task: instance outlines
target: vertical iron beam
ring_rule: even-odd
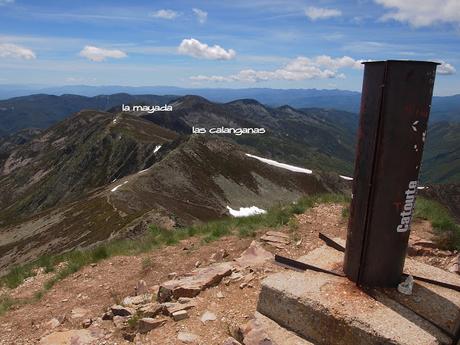
[[[365,63],[364,77],[361,104],[353,189],[353,198],[351,204],[344,264],[344,271],[348,278],[362,286],[375,287],[395,287],[401,281],[410,230],[410,224],[414,207],[420,168],[430,109],[437,63],[431,62],[391,60]]]

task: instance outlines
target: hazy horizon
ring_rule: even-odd
[[[24,90],[35,91],[64,88],[130,88],[134,89],[161,88],[166,88],[182,90],[255,90],[259,89],[274,90],[281,90],[285,91],[294,90],[305,90],[328,91],[334,91],[358,93],[361,94],[361,88],[357,90],[334,88],[317,88],[313,87],[309,88],[279,87],[263,87],[259,86],[249,87],[201,86],[197,86],[185,87],[169,85],[138,85],[104,84],[99,85],[81,84],[70,84],[54,85],[52,84],[48,85],[42,84],[0,84],[0,88],[5,87],[13,87]],[[443,94],[438,94],[435,89],[433,96],[438,97],[447,97],[460,95],[460,91],[458,92]],[[114,91],[117,93],[122,91]]]

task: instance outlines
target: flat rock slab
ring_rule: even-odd
[[[39,345],[83,345],[90,344],[97,340],[101,336],[100,332],[96,332],[93,330],[83,329],[78,330],[73,330],[61,332],[57,332],[50,334],[46,336],[40,340]]]
[[[172,315],[173,320],[177,322],[178,321],[180,321],[189,317],[189,316],[186,310],[179,310],[181,311],[174,312]]]
[[[261,235],[261,240],[265,241],[266,242],[273,242],[287,245],[288,244],[291,242],[287,239],[283,237],[273,236],[267,235],[263,235],[262,237]]]
[[[146,293],[148,294],[144,294],[135,296],[128,296],[123,299],[122,304],[124,306],[135,308],[140,307],[138,306],[143,305],[149,303],[153,301],[153,296],[154,295]]]
[[[196,297],[202,290],[218,284],[222,279],[222,278],[231,274],[235,264],[228,262],[218,263],[207,267],[195,269],[188,276],[177,279],[170,280],[165,282],[160,286],[158,294],[158,301],[163,302],[171,300],[172,298],[177,299],[181,297]]]
[[[302,272],[287,271],[271,275],[263,281],[257,310],[288,329],[316,344],[358,345],[379,344],[402,344],[406,345],[451,344],[451,339],[436,326],[417,315],[421,310],[429,311],[427,317],[437,318],[444,328],[452,327],[459,310],[460,301],[456,302],[460,296],[454,297],[451,290],[432,285],[419,283],[422,288],[415,288],[412,296],[401,296],[392,289],[375,289],[371,291],[372,297],[346,278],[310,271]],[[336,270],[341,267],[344,254],[324,245],[298,260],[327,270]],[[408,273],[440,279],[452,282],[458,277],[450,273],[410,260],[405,260]],[[420,306],[415,313],[406,306]],[[412,301],[411,303],[400,303],[404,299]],[[391,293],[397,294],[395,298]],[[441,312],[448,309],[447,313]]]
[[[243,252],[239,258],[235,259],[237,265],[243,268],[260,266],[270,261],[274,261],[274,255],[262,247],[261,244],[256,241],[252,241],[249,247]]]
[[[284,237],[275,236],[267,235],[263,235],[260,239],[266,243],[270,245],[280,249],[284,249],[286,245],[287,245],[291,242],[289,240]]]
[[[196,305],[197,305],[195,301],[191,301],[188,303],[181,303],[167,302],[162,304],[163,309],[163,313],[168,316],[172,316],[176,312],[184,310],[188,310],[196,307]]]
[[[265,235],[261,236],[261,240],[268,244],[281,249],[283,248],[290,243],[290,241],[289,236],[281,232],[273,231],[268,231]]]
[[[153,318],[161,313],[163,313],[165,308],[163,305],[156,303],[149,303],[140,307],[139,310],[142,314],[144,317]]]
[[[162,326],[167,322],[167,318],[141,318],[138,322],[138,329],[140,333],[144,334],[149,332],[152,330]]]
[[[267,231],[265,235],[279,237],[287,239],[289,242],[289,235],[282,232],[276,231]]]
[[[296,334],[285,329],[269,318],[257,312],[256,312],[253,319],[248,322],[242,330],[244,336],[243,345],[259,345],[261,344],[266,345],[313,345],[312,343],[299,337]]]

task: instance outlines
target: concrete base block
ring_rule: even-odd
[[[253,319],[246,325],[243,331],[244,337],[243,345],[313,345],[314,344],[301,338],[294,333],[285,329],[269,318],[257,312],[256,312]]]
[[[294,331],[305,339],[319,345],[323,344],[352,345],[387,344],[422,345],[429,344],[451,344],[452,340],[447,333],[454,333],[460,308],[460,293],[427,283],[415,282],[412,296],[401,295],[395,289],[375,289],[365,292],[346,278],[311,271],[301,272],[288,270],[267,277],[263,282],[257,310],[287,329]],[[344,254],[324,245],[298,260],[313,265],[330,270],[341,269]],[[460,278],[448,272],[408,259],[405,264],[407,273],[431,278],[460,285]]]

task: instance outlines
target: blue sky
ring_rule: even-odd
[[[444,63],[438,72],[435,93],[439,95],[460,94],[460,0],[362,0],[350,1],[314,0],[151,1],[74,1],[0,0],[0,84],[25,84],[60,85],[78,84],[95,85],[128,85],[132,86],[163,85],[190,87],[216,87],[335,88],[360,91],[362,81],[362,70],[360,62],[364,60],[401,59],[440,61]]]

